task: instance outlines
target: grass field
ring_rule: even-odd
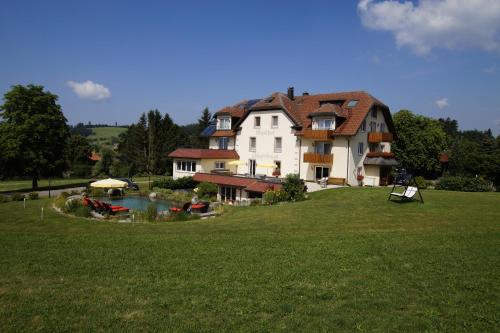
[[[118,138],[120,134],[126,131],[126,128],[122,127],[113,127],[109,126],[111,127],[98,127],[92,128],[93,134],[92,134],[87,138],[92,141],[96,143],[110,145],[111,143],[112,138]]]
[[[467,193],[436,191],[424,191],[425,204],[387,202],[387,189],[346,188],[313,193],[308,201],[268,207],[234,208],[221,218],[198,221],[134,225],[100,222],[64,217],[49,209],[49,200],[30,201],[25,211],[19,201],[0,205],[0,331],[44,330],[49,331],[100,330],[127,331],[302,331],[306,332],[401,331],[499,332],[500,232],[500,195],[496,193]],[[46,219],[41,223],[39,215],[41,205],[47,207]]]

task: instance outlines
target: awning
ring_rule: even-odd
[[[399,164],[397,160],[393,158],[373,157],[365,157],[364,161],[364,165],[369,165],[388,166],[396,166]]]
[[[247,162],[242,160],[234,160],[236,161],[231,161],[227,163],[230,165],[234,165],[238,166],[243,165],[247,165]]]
[[[110,178],[102,180],[101,180],[94,182],[90,184],[91,187],[100,188],[125,188],[129,185],[126,182]]]

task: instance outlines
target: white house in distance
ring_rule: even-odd
[[[332,184],[366,185],[377,186],[387,184],[391,167],[397,164],[390,150],[394,135],[394,128],[389,108],[377,99],[363,91],[311,95],[306,92],[296,97],[293,88],[289,88],[286,94],[278,92],[262,99],[246,100],[220,110],[214,114],[215,124],[204,132],[210,137],[208,149],[198,149],[180,148],[170,154],[174,165],[173,177],[194,176],[194,180],[218,183],[220,198],[226,200],[242,200],[260,195],[269,188],[281,188],[280,179],[288,174],[299,174],[304,181],[317,181],[326,176]]]

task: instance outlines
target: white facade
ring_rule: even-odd
[[[233,160],[223,159],[193,159],[175,158],[173,162],[173,173],[172,175],[174,179],[184,177],[193,176],[197,172],[210,172],[215,171],[236,173],[238,167],[229,163],[229,162]],[[223,168],[220,168],[220,163],[224,163]]]

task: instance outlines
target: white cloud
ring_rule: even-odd
[[[369,0],[360,0],[358,4],[358,12],[364,25],[370,29],[393,32],[398,47],[409,47],[418,55],[428,55],[433,48],[444,48],[453,50],[470,48],[500,52],[500,1],[496,0],[421,0],[415,4],[409,0],[404,2],[388,0],[379,1]]]
[[[88,80],[81,83],[73,81],[68,81],[67,84],[80,98],[98,101],[104,100],[110,98],[111,96],[110,90],[104,86],[99,84]]]
[[[435,102],[437,106],[439,109],[443,109],[449,106],[448,99],[446,98],[442,98],[440,99]]]

